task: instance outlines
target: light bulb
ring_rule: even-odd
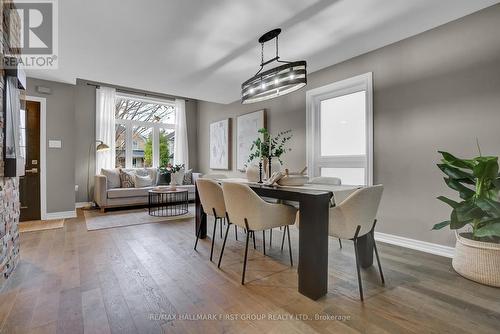
[[[261,88],[263,89],[267,88],[266,87],[265,83],[262,83]]]
[[[290,74],[289,78],[291,79],[289,80],[293,80],[294,78],[294,74]]]
[[[274,81],[275,85],[278,85],[279,81],[279,80],[277,77]]]
[[[252,88],[250,88],[250,93],[253,93],[254,91],[254,89]]]

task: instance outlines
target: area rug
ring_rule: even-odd
[[[160,217],[150,216],[147,209],[122,210],[116,211],[109,211],[105,213],[96,210],[92,211],[84,211],[87,229],[89,231],[112,228],[121,227],[144,224],[169,222],[179,220],[191,219],[195,217],[195,210],[194,205],[189,205],[189,212],[185,215],[169,217]]]
[[[20,222],[18,226],[19,226],[19,231],[20,233],[37,231],[55,229],[62,228],[64,225],[64,219],[58,219],[56,220],[43,220],[45,221],[40,220],[32,221]]]

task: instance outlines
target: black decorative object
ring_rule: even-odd
[[[183,215],[188,213],[188,191],[184,189],[171,190],[167,189],[168,190],[151,190],[148,192],[149,196],[148,201],[149,215],[154,216],[166,217]]]
[[[171,173],[162,169],[158,169],[157,179],[156,181],[156,185],[169,185],[171,181]]]
[[[303,87],[307,84],[307,65],[306,61],[294,61],[296,62],[281,61],[278,52],[278,35],[282,32],[279,28],[268,32],[260,37],[258,41],[261,45],[261,61],[259,71],[251,78],[246,81],[242,84],[241,103],[244,104],[253,103],[270,99],[290,93]],[[264,61],[264,43],[276,38],[276,54],[274,58]],[[284,64],[263,72],[263,67],[275,61]]]
[[[259,161],[259,182],[257,183],[263,183],[262,178],[262,161]]]
[[[270,179],[272,175],[272,156],[269,156],[268,159],[268,169],[269,173],[268,175],[268,179]]]

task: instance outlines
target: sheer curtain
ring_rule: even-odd
[[[114,88],[106,87],[101,87],[96,90],[96,141],[100,141],[109,146],[109,150],[100,152],[96,152],[96,174],[100,174],[102,168],[115,168],[115,99],[116,91]]]
[[[188,154],[189,156],[188,146],[187,125],[186,121],[185,100],[181,99],[175,99],[176,117],[175,133],[174,150],[174,164],[184,164],[186,169],[190,168],[189,167],[189,161]]]

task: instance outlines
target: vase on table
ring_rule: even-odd
[[[183,182],[185,171],[181,169],[181,170],[172,173],[171,176],[171,180],[170,185],[172,190],[176,190],[176,186],[184,184],[183,183]]]

